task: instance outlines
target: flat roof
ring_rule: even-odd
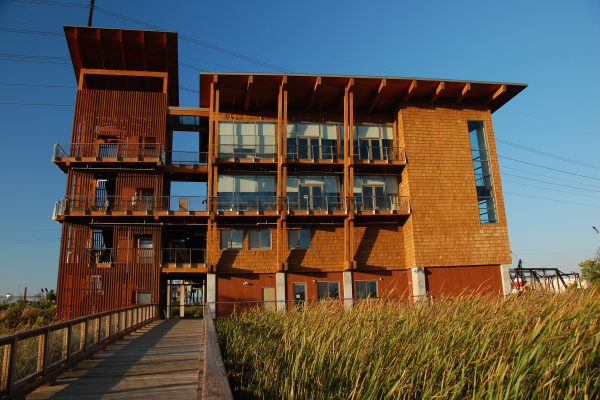
[[[339,109],[346,86],[351,85],[354,96],[354,110],[379,111],[394,111],[403,104],[466,106],[485,107],[494,112],[527,87],[526,83],[493,82],[405,77],[330,75],[308,74],[204,72],[200,74],[200,107],[209,107],[211,83],[215,82],[219,90],[220,104],[227,109],[233,108],[245,112],[257,108],[277,106],[278,86],[285,82],[288,93],[288,107],[304,107],[309,110],[320,110]]]
[[[178,65],[178,44],[176,32],[122,29],[80,26],[64,26],[65,33],[74,70],[77,81],[79,78],[81,68],[115,70],[168,72],[168,89],[169,105],[176,106],[179,102]]]

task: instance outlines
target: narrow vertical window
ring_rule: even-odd
[[[497,223],[497,216],[494,198],[493,182],[491,172],[488,148],[485,133],[483,121],[468,121],[468,125],[476,188],[477,192],[479,213],[481,223]]]

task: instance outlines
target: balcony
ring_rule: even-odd
[[[214,204],[216,204],[216,210],[219,214],[228,215],[259,215],[263,214],[267,215],[271,214],[275,215],[277,212],[277,197],[274,195],[262,195],[238,193],[231,194],[221,194],[214,198]]]
[[[200,272],[206,272],[205,261],[206,250],[201,248],[162,248],[162,262],[161,267],[163,272],[189,272],[190,270]]]
[[[53,215],[53,219],[58,220],[62,219],[66,216],[93,216],[116,215],[130,215],[139,216],[146,215],[163,216],[208,215],[207,196],[144,196],[140,197],[112,196],[103,197],[87,196],[67,196],[59,200],[55,205]]]
[[[112,249],[114,248],[88,248],[87,252],[88,266],[95,268],[112,268],[118,262],[122,263],[143,264],[153,264],[156,262],[154,249],[150,248]],[[161,272],[191,272],[205,272],[205,256],[206,250],[199,248],[163,248],[161,251]]]
[[[387,215],[410,215],[410,209],[409,198],[405,196],[390,195],[376,196],[365,196],[357,193],[353,198],[350,198],[354,212],[358,215],[370,215],[374,214]]]
[[[219,147],[218,159],[224,161],[230,161],[250,163],[272,163],[276,162],[277,154],[277,145],[248,145],[244,146],[234,145],[229,145],[221,144]]]
[[[189,174],[190,177],[195,175],[208,173],[208,152],[176,151],[168,151],[166,154],[165,166],[168,171],[172,173],[183,174]]]
[[[332,163],[337,162],[344,156],[337,145],[325,146],[327,145],[299,145],[287,144],[287,158],[289,162],[300,163]]]
[[[355,143],[354,152],[354,162],[357,164],[383,164],[387,165],[391,164],[396,165],[402,165],[406,164],[406,155],[403,147],[393,146],[383,146],[375,145],[372,143],[367,144],[361,143],[360,146]]]
[[[154,143],[59,143],[54,145],[52,156],[52,161],[56,164],[64,171],[72,163],[87,163],[91,162],[114,163],[147,163],[160,164],[164,162],[165,157],[163,145]]]
[[[293,194],[289,194],[285,200],[285,208],[289,214],[293,215],[316,214],[331,214],[346,215],[346,210],[344,203],[343,198],[336,194],[316,195],[304,195],[295,193]]]

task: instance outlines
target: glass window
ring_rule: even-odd
[[[339,282],[317,282],[317,295],[318,299],[339,299]]]
[[[475,182],[478,201],[479,214],[481,223],[493,223],[497,222],[496,209],[494,197],[493,184],[484,125],[483,121],[468,121],[468,125],[471,148]]]
[[[358,299],[377,298],[377,280],[370,280],[368,281],[356,281],[355,286],[356,294],[356,298]]]
[[[242,249],[243,245],[243,231],[239,230],[221,230],[220,234],[221,242],[221,249],[225,250],[230,249]]]
[[[263,230],[249,230],[249,249],[271,249],[271,232],[268,228]]]
[[[298,229],[294,230],[288,230],[288,247],[291,249],[309,249],[310,247],[311,235],[311,231],[308,229]]]

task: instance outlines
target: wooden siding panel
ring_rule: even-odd
[[[401,110],[399,121],[408,159],[406,186],[405,190],[410,194],[411,214],[407,224],[406,241],[408,266],[452,266],[509,264],[511,259],[501,182],[490,112],[465,109],[409,107]],[[467,123],[470,120],[484,120],[494,185],[498,219],[498,223],[484,224],[480,223]]]
[[[471,266],[449,267],[437,267],[425,268],[426,284],[428,293],[434,297],[447,296],[456,296],[460,294],[468,295],[473,293],[488,294],[494,294],[498,295],[503,293],[500,266],[497,265],[493,266]]]

